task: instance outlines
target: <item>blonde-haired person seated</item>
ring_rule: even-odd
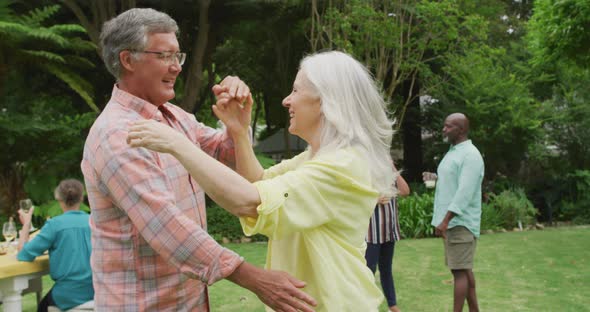
[[[152,121],[140,121],[131,126],[128,138],[129,145],[172,154],[179,160],[212,199],[229,212],[239,217],[244,231],[248,235],[261,233],[269,237],[266,267],[275,270],[283,270],[307,283],[304,291],[318,300],[317,311],[376,311],[383,297],[376,285],[372,273],[366,266],[364,256],[366,245],[364,240],[370,217],[380,195],[390,195],[394,176],[389,150],[392,137],[392,122],[386,114],[386,104],[367,69],[352,57],[342,52],[325,52],[305,57],[302,61],[290,95],[283,100],[283,106],[288,109],[290,120],[289,132],[300,137],[309,144],[309,148],[298,156],[265,170],[260,166],[249,143],[247,126],[232,135],[236,148],[237,170],[241,176],[208,156],[183,136],[166,125]],[[228,88],[217,86],[213,88],[219,99],[213,110],[223,122],[234,122],[236,116],[250,120],[252,101],[250,96],[242,106]]]
[[[29,242],[29,233],[34,207],[27,212],[19,210],[19,216],[23,226],[20,235],[17,258],[21,261],[33,261],[37,256],[42,255],[45,251],[49,251],[50,275],[55,283],[53,287],[40,302],[37,311],[48,311],[48,306],[56,306],[61,310],[67,310],[93,300],[94,293],[90,263],[91,246],[90,239],[89,215],[79,209],[84,195],[84,187],[80,181],[73,179],[61,181],[54,194],[64,213],[47,221],[38,234]]]

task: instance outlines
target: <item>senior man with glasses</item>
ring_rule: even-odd
[[[91,128],[85,144],[82,166],[92,213],[90,221],[93,251],[91,260],[95,293],[95,306],[97,311],[209,311],[207,286],[225,278],[256,293],[265,304],[279,311],[312,311],[310,305],[315,305],[315,300],[300,290],[305,284],[282,272],[264,270],[247,263],[237,254],[219,245],[206,233],[206,222],[204,192],[183,167],[173,156],[129,147],[126,141],[129,123],[137,120],[154,119],[182,133],[203,150],[230,166],[236,165],[234,145],[250,143],[243,130],[249,127],[252,100],[249,89],[238,77],[228,77],[214,88],[216,96],[234,98],[226,107],[216,107],[216,112],[227,128],[221,132],[198,123],[193,115],[168,102],[175,97],[174,85],[186,57],[179,49],[176,33],[178,29],[176,22],[166,14],[150,9],[130,9],[104,24],[100,38],[103,59],[107,68],[117,80],[110,100]]]

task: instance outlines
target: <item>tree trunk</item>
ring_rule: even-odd
[[[252,126],[253,142],[257,141],[256,140],[256,129],[259,116],[263,106],[262,107],[261,103],[263,99],[260,95],[253,96],[255,108],[254,117],[252,122]]]
[[[184,96],[182,100],[178,105],[188,112],[194,111],[199,94],[203,79],[203,68],[205,52],[207,47],[210,26],[208,16],[209,12],[210,0],[199,0],[199,27],[197,37],[192,46],[192,57],[190,65],[187,69],[187,76],[184,91]]]
[[[96,46],[98,55],[102,58],[99,43],[100,32],[104,23],[118,14],[132,8],[136,8],[136,1],[134,0],[121,1],[120,9],[117,12],[117,7],[114,0],[106,1],[94,1],[90,4],[87,4],[87,1],[65,0],[60,0],[64,5],[72,11],[81,24],[85,29],[90,39]],[[88,5],[91,7],[89,8],[81,6],[80,4]],[[89,11],[90,15],[86,15]]]
[[[7,168],[6,168],[0,177],[0,203],[3,208],[1,212],[3,216],[16,216],[18,201],[27,197],[24,187],[23,168],[17,164],[15,164]]]
[[[423,169],[423,156],[421,134],[421,114],[420,110],[419,97],[412,96],[419,93],[420,86],[417,79],[413,85],[408,81],[405,82],[402,87],[403,97],[414,97],[407,106],[405,116],[401,123],[401,130],[403,143],[404,167],[404,177],[410,182],[420,182]]]

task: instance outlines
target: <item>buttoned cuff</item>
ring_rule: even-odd
[[[263,180],[254,183],[259,193],[261,204],[257,207],[258,217],[241,217],[240,222],[245,235],[250,236],[259,233],[270,237],[272,233],[272,228],[276,226],[278,217],[278,209],[284,205],[285,201],[289,196],[288,188],[284,186],[280,186],[272,180]]]

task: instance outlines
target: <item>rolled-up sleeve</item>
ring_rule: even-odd
[[[157,253],[185,274],[209,284],[226,277],[231,274],[243,260],[239,255],[221,246],[202,228],[193,220],[187,217],[176,205],[172,185],[166,173],[160,166],[162,155],[143,148],[129,148],[126,144],[126,131],[116,130],[107,137],[109,142],[103,142],[97,152],[101,156],[97,158],[96,168],[99,178],[109,191],[114,204],[125,212],[143,239]]]
[[[23,245],[23,247],[16,256],[19,261],[24,261],[29,262],[34,261],[37,256],[39,256],[49,249],[55,239],[55,232],[53,228],[51,220],[48,220],[39,233],[31,240]]]
[[[353,177],[350,169],[352,165],[346,161],[340,162],[333,162],[321,159],[306,162],[296,170],[289,171],[266,180],[259,181],[255,183],[261,198],[261,203],[257,208],[258,218],[244,217],[240,219],[245,235],[260,233],[274,239],[278,239],[291,233],[320,226],[336,218],[345,219],[337,207],[343,207],[343,202],[350,201],[354,202],[356,196],[362,193],[377,197],[376,191],[369,186],[357,183]]]

